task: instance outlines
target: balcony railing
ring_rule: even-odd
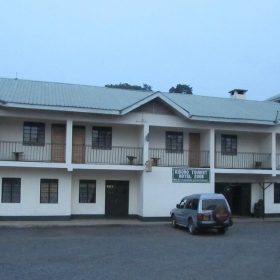
[[[99,149],[93,148],[89,145],[73,145],[73,150],[72,159],[73,163],[91,163],[98,164],[121,165],[143,165],[143,148],[135,147],[123,147],[119,146],[111,147],[111,149]]]
[[[149,158],[153,160],[154,161],[154,165],[161,166],[167,166],[171,167],[176,166],[185,166],[201,168],[209,167],[209,151],[196,151],[184,150],[181,152],[170,152],[165,149],[152,148],[150,149],[149,150]]]
[[[276,155],[276,169],[278,169],[279,171],[280,167],[280,155],[278,152]]]
[[[25,145],[21,142],[0,141],[0,160],[5,161],[22,161],[45,162],[65,162],[65,144],[46,143],[41,146],[29,145]]]
[[[225,155],[220,152],[216,152],[215,163],[215,167],[218,168],[240,169],[271,169],[271,154],[269,153],[258,153],[240,152],[234,155]]]

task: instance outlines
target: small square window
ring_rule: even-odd
[[[182,153],[183,151],[183,132],[166,132],[166,152]]]
[[[58,180],[56,179],[41,179],[40,188],[40,203],[58,203]]]
[[[96,203],[96,181],[92,180],[80,180],[79,189],[79,203]]]
[[[2,195],[1,202],[4,203],[20,203],[21,195],[21,179],[19,178],[2,178]]]
[[[45,125],[46,124],[42,123],[24,122],[23,133],[23,144],[25,145],[44,146],[45,142]]]
[[[223,134],[222,136],[221,134],[221,149],[222,155],[237,155],[237,136],[235,135],[227,135]]]
[[[93,127],[92,130],[92,148],[103,149],[111,149],[112,147],[112,128],[108,127]]]

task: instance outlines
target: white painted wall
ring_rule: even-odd
[[[139,204],[140,188],[140,176],[139,172],[117,171],[106,171],[84,170],[73,171],[72,191],[71,212],[77,215],[85,214],[92,215],[105,215],[105,180],[120,180],[129,181],[129,215],[139,215],[141,209]],[[96,180],[96,203],[79,203],[79,180]]]
[[[189,195],[196,193],[213,193],[214,189],[212,188],[210,183],[198,183],[194,184],[186,183],[172,183],[172,168],[162,167],[153,167],[152,172],[144,172],[143,175],[144,188],[143,189],[143,217],[169,217],[171,209],[175,208],[176,204],[180,202],[180,201],[184,196]]]
[[[260,200],[258,199],[263,199],[263,193],[261,188],[259,184],[254,183],[252,184],[251,185],[251,213],[254,213],[254,204],[258,202]]]
[[[0,199],[0,216],[69,216],[71,213],[71,173],[62,170],[48,169],[38,169],[12,168],[0,168],[0,182],[1,186]],[[21,203],[1,203],[2,187],[2,177],[15,178],[21,178]],[[44,203],[40,204],[40,179],[58,179],[58,204],[48,204]]]
[[[271,186],[266,189],[265,194],[265,213],[267,214],[271,214],[280,213],[280,203],[274,203],[274,184],[271,185]],[[278,180],[279,182],[279,179]]]

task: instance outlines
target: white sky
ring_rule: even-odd
[[[14,78],[18,71],[18,78],[75,83],[103,86],[108,83],[126,82],[140,85],[146,83],[152,86],[153,90],[167,91],[178,83],[185,83],[192,86],[194,94],[227,97],[228,91],[234,88],[243,88],[248,90],[247,99],[262,100],[280,92],[280,0],[274,0],[153,0],[105,0],[101,1],[71,0],[33,0],[0,0],[0,77]]]

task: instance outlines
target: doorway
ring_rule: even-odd
[[[52,124],[51,133],[51,161],[54,162],[65,162],[65,152],[66,132],[66,126],[63,124]]]
[[[189,167],[200,167],[200,133],[189,133],[189,157],[188,161]]]
[[[111,181],[106,181],[105,202],[105,215],[108,217],[128,217],[129,195],[129,182],[127,181],[113,181],[109,180]]]
[[[72,151],[72,157],[73,163],[85,163],[85,127],[81,126],[74,126],[73,129],[73,140],[72,146],[73,144]]]
[[[242,216],[250,216],[251,214],[251,184],[247,183],[216,183],[215,188],[215,192],[218,193],[222,193],[226,198],[230,206],[233,215]]]

